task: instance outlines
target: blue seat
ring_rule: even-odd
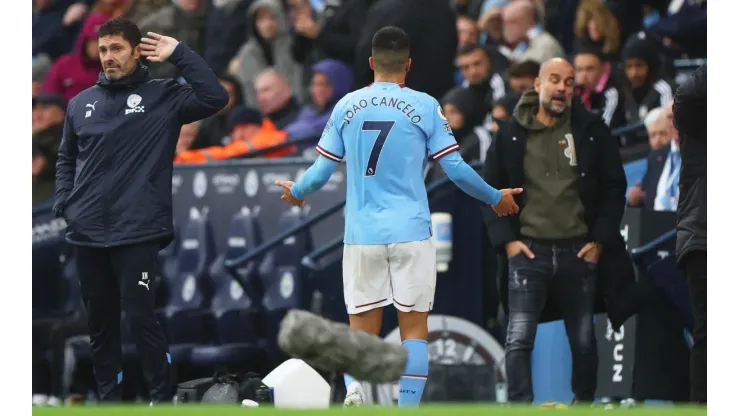
[[[693,331],[694,321],[689,290],[685,275],[678,266],[674,255],[670,255],[662,259],[656,261],[647,267],[647,275],[653,282],[663,295],[668,299],[683,323],[686,330]]]
[[[210,329],[212,325],[209,308],[212,290],[209,275],[209,267],[215,256],[215,245],[212,227],[206,216],[197,215],[192,217],[180,232],[180,242],[175,261],[177,270],[173,275],[167,278],[169,296],[167,305],[158,312],[158,318],[167,335],[173,362],[189,360],[190,350],[196,345],[209,343],[213,337]]]
[[[288,310],[294,308],[304,308],[308,301],[304,292],[304,283],[302,279],[300,262],[303,256],[310,252],[312,244],[309,233],[305,231],[288,238],[266,255],[260,265],[259,273],[264,292],[262,303],[264,311],[265,336],[272,354],[277,350],[276,340],[280,322]],[[279,228],[281,232],[299,224],[304,217],[300,210],[292,210],[282,215],[279,221]]]
[[[257,267],[252,263],[233,271],[224,267],[225,259],[239,256],[259,245],[261,239],[256,219],[251,216],[247,210],[243,210],[233,217],[229,225],[227,239],[226,252],[218,256],[211,268],[210,273],[214,293],[211,305],[215,345],[200,346],[193,349],[190,359],[191,363],[197,366],[215,366],[226,365],[236,362],[247,362],[259,356],[263,348],[260,339],[260,317],[259,304],[252,302],[256,292],[252,284]]]

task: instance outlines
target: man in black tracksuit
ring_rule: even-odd
[[[689,286],[694,316],[693,345],[691,353],[690,388],[690,397],[692,402],[706,403],[707,391],[707,225],[707,70],[706,63],[692,74],[690,78],[678,88],[673,104],[674,124],[679,133],[682,164],[679,179],[679,197],[677,215],[677,242],[676,253],[679,265],[685,271]]]
[[[58,156],[54,213],[67,221],[66,241],[76,247],[75,254],[83,299],[87,309],[94,369],[101,401],[117,401],[121,400],[122,361],[120,328],[121,308],[125,311],[134,335],[152,402],[171,400],[172,389],[169,372],[170,357],[165,336],[154,315],[154,289],[151,284],[157,268],[157,254],[173,237],[171,182],[175,149],[181,126],[213,115],[227,104],[228,95],[202,58],[174,39],[156,34],[144,39],[135,24],[122,19],[114,19],[99,27],[98,46],[103,70],[96,85],[83,91],[69,102]],[[156,80],[149,77],[146,67],[139,62],[140,55],[152,62],[168,61],[176,66],[190,86],[181,85],[173,80]]]
[[[574,70],[565,60],[555,59],[543,63],[535,85],[536,91],[527,92],[522,97],[510,121],[501,124],[486,158],[483,177],[490,185],[498,188],[523,187],[525,192],[514,197],[521,210],[518,216],[499,217],[483,212],[492,245],[498,250],[506,252],[509,270],[507,284],[509,320],[506,341],[506,368],[510,401],[532,402],[531,357],[538,322],[564,318],[573,358],[572,388],[577,402],[588,403],[594,400],[597,377],[597,358],[593,316],[607,300],[609,318],[615,328],[619,328],[627,318],[636,311],[637,304],[628,295],[634,293],[634,273],[619,230],[625,203],[626,179],[615,139],[601,118],[591,113],[573,96]]]

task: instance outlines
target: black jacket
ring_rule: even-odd
[[[208,117],[227,105],[228,95],[204,60],[181,42],[168,60],[177,67],[190,86],[184,86],[173,80],[151,79],[146,68],[140,64],[132,75],[117,81],[109,81],[102,73],[97,84],[85,90],[71,100],[67,110],[62,141],[58,155],[54,212],[57,217],[64,217],[68,226],[66,238],[70,244],[107,247],[161,239],[164,244],[170,242],[173,232],[171,186],[175,147],[181,126]]]
[[[377,0],[368,12],[364,26],[357,45],[354,68],[355,88],[362,88],[373,82],[373,73],[367,61],[372,52],[372,39],[377,30],[390,25],[399,27],[405,31],[410,39],[412,64],[405,83],[410,88],[424,92],[439,99],[454,86],[455,64],[457,45],[456,19],[448,0]]]
[[[687,253],[696,250],[706,250],[707,172],[706,173],[707,158],[707,68],[705,64],[692,74],[690,78],[678,88],[674,101],[674,124],[679,132],[680,147],[682,162],[679,180],[679,196],[677,216],[677,245],[676,252],[679,264]]]
[[[607,311],[612,323],[616,329],[630,316],[636,312],[639,299],[636,294],[634,270],[620,233],[620,225],[625,205],[626,180],[616,141],[600,117],[590,112],[574,97],[571,122],[578,161],[580,196],[585,212],[585,221],[588,227],[588,240],[603,244],[604,248],[599,264],[599,297],[596,307],[597,312]],[[524,179],[524,160],[526,145],[527,130],[513,118],[501,125],[488,152],[484,169],[484,179],[492,186],[498,189],[523,187]],[[520,239],[520,224],[517,216],[498,217],[488,209],[484,209],[484,218],[492,245],[501,252],[506,243]],[[561,319],[558,312],[548,303],[540,318],[541,322]],[[502,280],[504,294],[508,293],[508,278]],[[522,197],[517,195],[515,199],[520,208],[524,207]]]

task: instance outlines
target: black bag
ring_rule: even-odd
[[[248,399],[261,404],[272,403],[272,395],[269,387],[265,385],[256,373],[249,372],[245,374],[231,374],[218,372],[212,377],[193,380],[179,384],[177,392],[177,403],[230,403],[241,404],[242,400]]]

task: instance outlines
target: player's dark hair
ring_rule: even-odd
[[[98,38],[105,36],[120,35],[133,47],[137,46],[140,43],[142,36],[141,32],[137,25],[132,21],[120,18],[115,18],[101,25],[98,31]]]
[[[458,53],[457,52],[457,57],[468,55],[479,50],[483,52],[490,60],[490,55],[488,50],[481,44],[477,43],[472,43],[474,44],[469,44],[460,49]]]
[[[383,73],[397,73],[404,72],[410,56],[410,40],[406,33],[401,29],[397,27],[389,26],[381,29],[376,32],[372,40],[372,55],[376,71]]]
[[[522,62],[513,64],[509,69],[509,76],[512,78],[535,78],[539,77],[540,65],[538,62],[531,60],[527,60]]]
[[[589,54],[597,57],[602,63],[605,61],[605,57],[602,51],[600,46],[588,43],[577,41],[574,46],[574,53],[573,57],[575,58],[575,56]]]

